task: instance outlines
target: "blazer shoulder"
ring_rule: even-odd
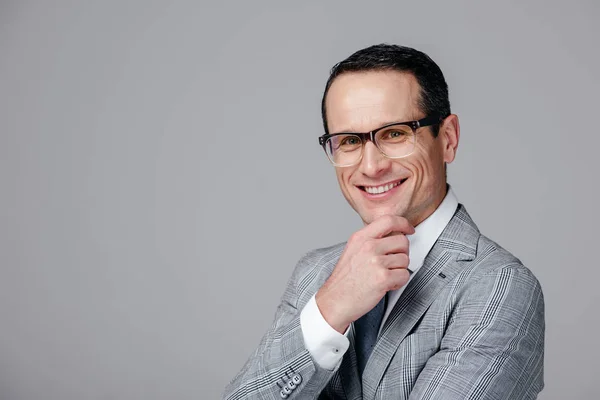
[[[477,254],[473,262],[474,267],[473,269],[474,275],[480,276],[499,273],[508,269],[513,271],[525,279],[530,280],[534,286],[539,286],[539,281],[531,270],[523,264],[521,260],[497,243],[483,234],[479,237],[477,249]]]
[[[521,318],[530,318],[543,333],[544,326],[544,300],[543,289],[539,281],[532,271],[523,264],[521,260],[492,240],[482,235],[479,240],[477,253],[475,258],[464,265],[463,269],[454,277],[452,285],[448,285],[448,289],[452,292],[452,301],[453,307],[468,309],[475,306],[479,311],[483,313],[488,308],[498,310],[502,309],[502,313],[513,313],[510,319]]]

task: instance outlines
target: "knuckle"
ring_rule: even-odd
[[[397,216],[391,215],[385,215],[384,217],[384,221],[386,225],[386,226],[391,227],[395,225],[397,220],[396,219]]]
[[[353,243],[361,241],[362,237],[361,233],[362,232],[358,231],[352,234],[349,239],[348,242]]]
[[[402,279],[404,285],[409,279],[410,277],[410,274],[407,269],[402,269],[400,274]]]
[[[382,264],[382,260],[381,256],[378,255],[374,255],[370,257],[369,262],[372,265],[380,265]]]
[[[406,269],[403,275],[403,277],[402,286],[403,286],[407,284],[410,278],[410,275]]]
[[[368,240],[364,242],[362,247],[365,252],[373,252],[375,249],[375,242],[372,240]]]
[[[388,230],[393,224],[393,217],[390,215],[386,214],[386,215],[379,216],[377,219],[379,227],[379,229]]]
[[[399,236],[401,244],[403,248],[408,249],[409,247],[409,241],[406,235],[401,235]]]
[[[395,278],[393,282],[393,291],[402,287],[407,283],[409,278],[409,274],[407,270],[405,269],[401,269],[396,271]]]
[[[398,223],[402,228],[404,231],[408,231],[411,230],[411,225],[407,218],[403,217],[399,217],[399,219]]]
[[[408,255],[406,254],[402,253],[399,255],[401,266],[406,267],[408,267],[410,260]]]
[[[390,281],[390,275],[389,270],[385,269],[381,269],[383,270],[379,270],[375,277],[375,281],[378,287],[385,288],[389,287]]]

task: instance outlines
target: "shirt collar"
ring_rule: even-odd
[[[441,234],[452,218],[458,206],[458,200],[451,187],[448,184],[448,191],[443,201],[434,212],[417,226],[413,235],[407,235],[409,242],[409,268],[413,273],[412,275],[418,271],[423,264],[425,258]]]

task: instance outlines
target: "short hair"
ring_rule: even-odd
[[[412,74],[416,79],[420,87],[418,106],[423,113],[427,116],[434,114],[438,114],[443,117],[450,115],[450,104],[447,84],[440,68],[427,54],[412,48],[389,44],[378,44],[357,51],[344,60],[335,64],[332,68],[322,97],[321,110],[325,133],[329,133],[327,124],[326,103],[326,96],[335,78],[345,73],[352,72],[381,71],[396,71]],[[432,127],[433,136],[437,137],[439,130],[439,124]]]

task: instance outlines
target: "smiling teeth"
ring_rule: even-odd
[[[381,186],[375,187],[368,187],[366,186],[364,187],[365,191],[371,194],[378,194],[386,192],[393,188],[397,186],[402,182],[398,180],[398,182]]]

